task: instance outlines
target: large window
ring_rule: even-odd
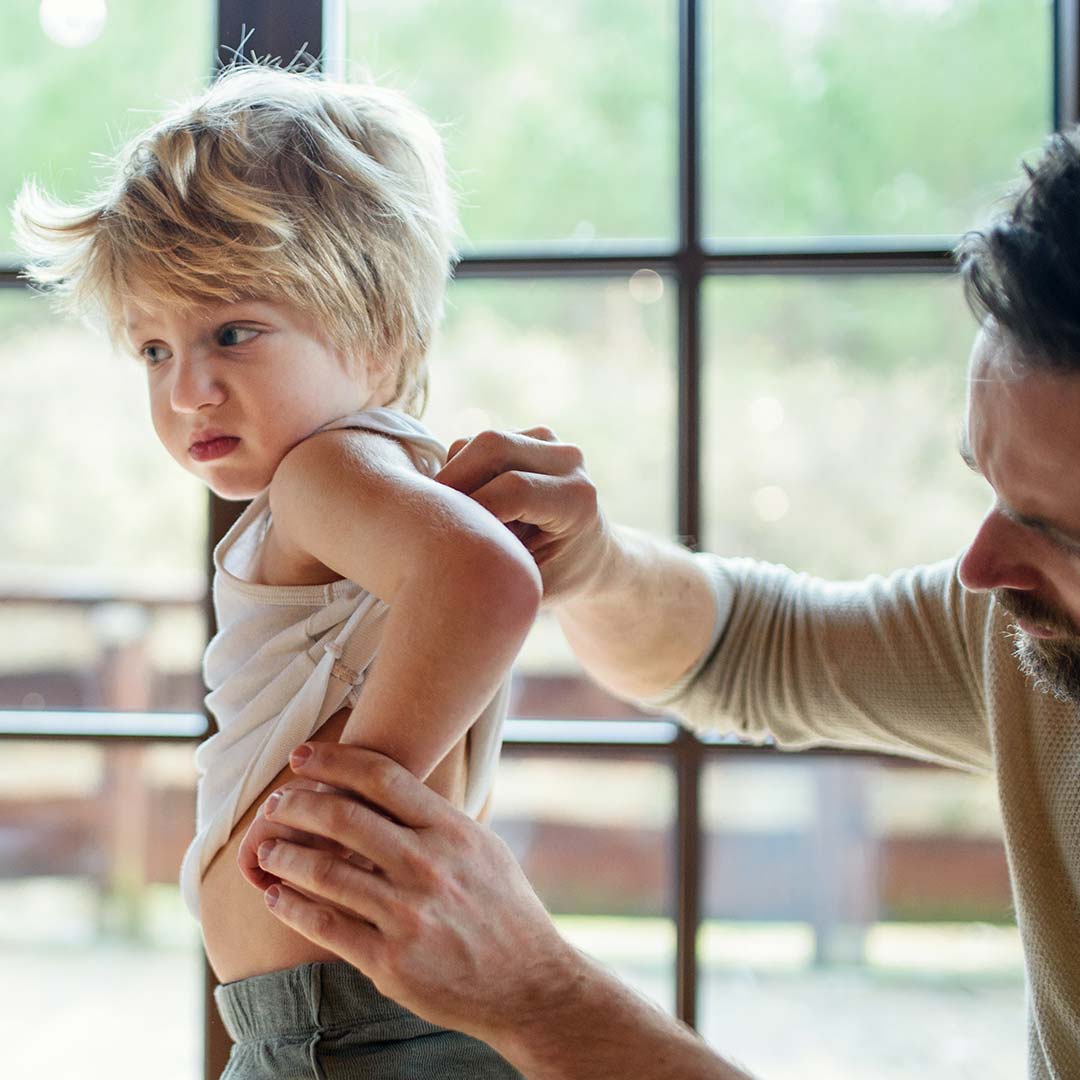
[[[442,124],[463,212],[464,252],[433,358],[428,424],[445,441],[489,427],[547,426],[581,446],[609,517],[718,553],[756,556],[844,579],[955,554],[977,521],[985,495],[955,456],[971,323],[948,254],[958,235],[978,223],[1048,131],[1073,119],[1076,3],[1025,0],[574,0],[554,5],[444,0],[288,5],[236,0],[172,9],[48,1],[4,12],[2,25],[21,46],[4,77],[13,137],[0,169],[6,204],[27,174],[68,198],[91,183],[92,159],[211,75],[214,39],[273,55],[321,52],[336,75],[370,74],[410,94]],[[587,680],[549,616],[540,619],[519,662],[495,819],[566,934],[763,1077],[1015,1077],[1023,1068],[1023,980],[994,796],[989,780],[863,754],[789,755],[690,736],[603,693]],[[96,1077],[217,1075],[227,1046],[220,1025],[202,1026],[213,1013],[194,926],[179,903],[174,876],[193,821],[192,741],[203,731],[199,659],[210,628],[206,605],[208,550],[240,507],[211,500],[170,462],[151,434],[138,370],[77,327],[63,325],[18,282],[10,254],[0,292],[5,409],[0,534],[0,914],[0,961],[21,975],[2,1003],[32,1044]],[[39,1025],[57,1000],[91,1020],[73,1048]],[[42,1071],[42,1058],[14,1058],[7,1072]]]

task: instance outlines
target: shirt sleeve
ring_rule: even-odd
[[[652,709],[658,709],[681,698],[714,652],[728,621],[734,600],[734,590],[731,580],[722,570],[722,561],[709,553],[697,553],[693,556],[706,575],[713,592],[716,613],[709,643],[688,671],[667,688],[653,695],[635,700],[639,705]]]
[[[943,764],[983,770],[993,765],[983,677],[992,618],[988,596],[966,592],[956,577],[956,559],[854,582],[827,582],[780,566],[748,559],[726,559],[702,553],[700,557],[716,590],[718,618],[714,644],[680,680],[659,695],[635,701],[645,709],[669,711],[696,732],[732,732],[754,743],[773,739],[781,748],[840,747],[897,753]]]

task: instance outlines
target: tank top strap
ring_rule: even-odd
[[[264,519],[261,523],[258,537],[254,541],[255,545],[261,542],[262,534],[265,530],[265,519],[268,514],[269,498],[269,486],[255,495],[214,547],[212,557],[215,570],[222,575],[222,579],[228,582],[233,576],[227,572],[226,559],[230,551],[260,519]]]
[[[433,475],[445,464],[447,449],[426,426],[413,417],[397,410],[383,407],[375,407],[354,412],[320,426],[316,431],[321,431],[348,428],[357,428],[370,430],[400,439],[416,450],[427,466],[429,473]]]
[[[318,720],[320,724],[348,700],[353,699],[377,653],[382,637],[385,620],[389,613],[389,607],[375,596],[368,594],[333,639],[322,644],[323,650],[333,656],[328,682]]]

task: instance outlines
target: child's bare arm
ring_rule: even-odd
[[[334,431],[311,437],[295,447],[279,466],[270,487],[270,504],[277,538],[369,590],[390,606],[377,659],[342,735],[342,742],[356,742],[389,755],[422,779],[431,773],[497,691],[532,624],[541,599],[540,576],[527,550],[498,520],[467,497],[417,472],[399,442],[369,433]]]
[[[313,436],[290,451],[275,473],[269,489],[275,539],[299,562],[316,561],[355,581],[390,605],[377,658],[364,684],[364,690],[341,734],[341,741],[360,743],[391,757],[425,780],[496,693],[535,618],[542,590],[539,571],[525,547],[493,516],[468,497],[417,472],[400,443],[375,434],[337,431]],[[236,859],[242,875],[257,888],[266,889],[275,879],[259,867],[258,846],[284,834],[260,809],[240,844]]]
[[[360,698],[341,734],[341,741],[359,743],[388,755],[424,780],[494,696],[534,620],[542,592],[541,578],[527,550],[497,519],[468,497],[417,473],[400,443],[368,433],[334,431],[309,438],[291,451],[276,471],[269,493],[276,541],[285,544],[294,558],[315,560],[361,585],[390,605],[378,654]],[[288,835],[259,809],[236,853],[238,869],[251,884],[263,890],[277,879],[260,868],[258,849],[265,841]]]

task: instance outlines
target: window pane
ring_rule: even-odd
[[[976,328],[953,278],[878,278],[868,279],[718,279],[708,282],[705,301],[707,325],[704,415],[704,547],[727,554],[750,555],[828,577],[851,578],[948,557],[962,550],[989,501],[989,489],[963,465],[956,451],[963,412],[966,360]]]
[[[728,758],[708,765],[703,790],[706,865],[703,926],[698,939],[701,1030],[708,1040],[759,1075],[794,1080],[829,1080],[837,1075],[896,1080],[913,1076],[942,1080],[968,1075],[1003,1080],[1022,1075],[1025,1058],[1023,958],[1018,933],[1012,919],[1010,889],[993,778],[900,763],[835,758],[755,758],[752,762]],[[776,1039],[777,1017],[782,1017],[783,1039]]]
[[[462,195],[462,220],[469,243],[480,248],[559,241],[579,242],[671,238],[675,229],[676,123],[676,5],[668,0],[563,0],[559,4],[507,3],[503,0],[413,0],[391,4],[375,0],[347,0],[347,56],[352,74],[365,72],[407,94],[445,128],[449,159]]]
[[[0,431],[0,505],[6,507],[0,543],[0,707],[201,711],[203,691],[199,666],[206,633],[200,600],[205,590],[206,492],[195,478],[182,471],[159,444],[150,426],[142,370],[133,362],[112,353],[104,341],[54,316],[45,301],[21,290],[0,292],[0,373],[5,389],[5,422]]]
[[[24,179],[33,174],[49,192],[68,200],[80,198],[100,181],[100,171],[92,164],[92,155],[107,154],[154,118],[145,111],[164,108],[170,100],[197,89],[210,73],[215,5],[209,0],[180,4],[147,4],[138,0],[87,1],[44,0],[40,3],[4,3],[0,21],[4,41],[19,43],[7,51],[1,83],[4,95],[4,153],[0,159],[0,254],[12,257],[9,208]]]
[[[430,361],[430,402],[423,421],[446,443],[488,428],[522,430],[542,425],[550,427],[562,441],[576,444],[584,451],[586,470],[598,489],[609,519],[673,538],[677,527],[674,479],[676,366],[673,350],[674,291],[649,270],[630,277],[597,280],[459,281],[452,286],[447,320]],[[567,685],[566,677],[581,672],[552,616],[543,612],[522,653],[518,670],[532,678],[527,696],[518,699],[516,715],[624,716],[633,711],[592,688]]]
[[[672,889],[674,776],[667,764],[638,757],[549,755],[507,746],[496,783],[493,827],[508,843],[561,930],[575,944],[611,967],[619,976],[669,1010],[673,1011],[675,937]]]
[[[1037,148],[1052,125],[1052,4],[1047,0],[766,0],[751,4],[708,0],[706,11],[707,75],[705,106],[705,229],[715,237],[792,237],[855,234],[956,234],[976,224],[1016,172],[1019,156]]]
[[[182,905],[176,880],[194,819],[194,774],[190,746],[112,745],[5,741],[0,756],[0,966],[9,976],[0,981],[0,1004],[5,1022],[4,1075],[15,1077],[78,1077],[83,1080],[196,1080],[202,1066],[202,951],[198,928]]]

